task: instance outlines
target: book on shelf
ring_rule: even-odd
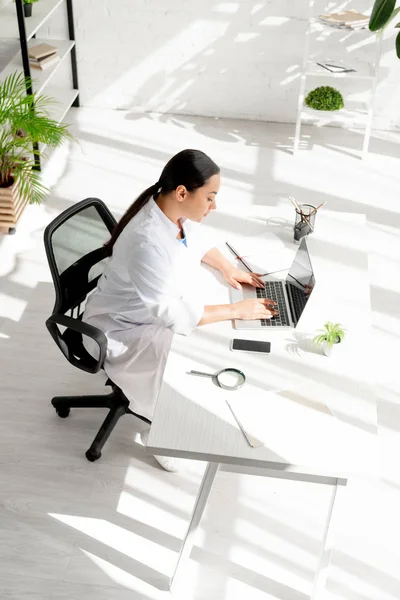
[[[56,52],[44,57],[42,57],[38,59],[32,58],[30,56],[29,60],[31,64],[37,64],[39,65],[44,64],[53,60],[57,55],[57,50]]]
[[[30,66],[37,69],[46,70],[60,61],[60,57],[57,55],[52,55],[52,56],[42,60],[38,61],[32,61],[30,58]]]
[[[348,30],[353,30],[367,28],[369,23],[369,16],[354,10],[346,10],[338,13],[322,14],[318,17],[319,21],[332,27]]]
[[[28,55],[30,59],[37,60],[44,59],[53,55],[57,53],[57,47],[55,47],[45,43],[41,43],[28,49]]]

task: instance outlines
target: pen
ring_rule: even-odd
[[[226,400],[226,402],[234,417],[240,429],[247,441],[251,447],[254,447],[253,444],[250,439],[246,432],[237,418],[228,400]]]
[[[272,275],[272,274],[280,272],[287,271],[290,269],[288,268],[284,269],[282,269],[258,275],[260,277],[264,277],[268,275]]]
[[[326,201],[325,201],[315,208],[311,214],[312,215],[313,215],[323,206],[328,202]]]
[[[226,245],[235,256],[246,268],[250,272],[252,272],[252,268],[249,265],[236,251],[227,241],[226,244]]]
[[[296,209],[297,210],[300,212],[301,212],[300,206],[299,205],[293,196],[289,196],[289,199],[293,205]]]

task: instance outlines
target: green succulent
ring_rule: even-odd
[[[333,111],[342,109],[344,106],[343,98],[340,92],[331,86],[322,86],[310,91],[305,100],[305,104],[312,109],[324,111]]]
[[[32,4],[39,1],[40,0],[23,0],[23,4]]]
[[[342,326],[340,323],[334,323],[329,321],[324,324],[324,328],[319,330],[321,333],[317,335],[313,338],[313,342],[319,345],[325,342],[331,348],[335,343],[339,343],[344,339],[346,330]]]

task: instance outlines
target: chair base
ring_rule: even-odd
[[[61,418],[65,418],[69,416],[71,408],[108,408],[109,412],[86,454],[86,458],[91,462],[98,460],[101,456],[101,451],[108,438],[122,416],[126,414],[131,414],[149,424],[152,423],[148,419],[135,413],[129,409],[129,401],[120,389],[108,379],[106,385],[112,385],[113,391],[107,395],[77,396],[61,396],[53,398],[51,402],[57,413]]]

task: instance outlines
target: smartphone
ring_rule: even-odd
[[[270,353],[271,347],[271,343],[264,341],[249,340],[243,339],[233,339],[231,342],[231,350],[236,351],[252,352],[261,353]]]

